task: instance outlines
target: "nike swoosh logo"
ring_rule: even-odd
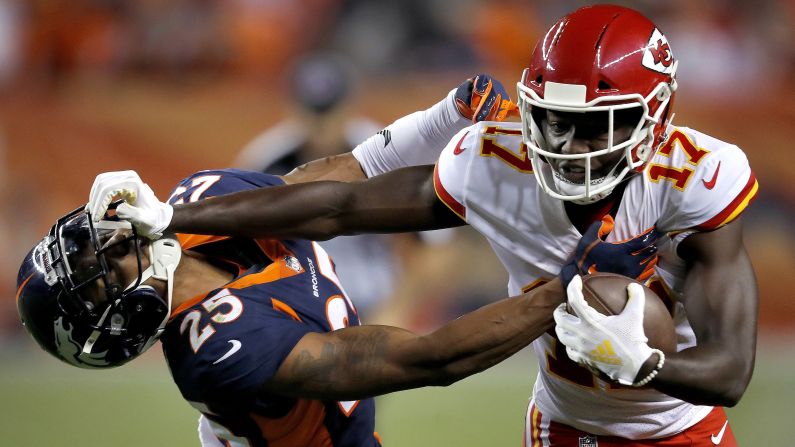
[[[714,188],[719,172],[721,163],[719,162],[710,182],[703,179],[702,180],[702,181],[705,187],[710,190]]]
[[[461,146],[464,140],[468,134],[470,132],[468,132],[464,134],[464,135],[458,143],[454,149],[453,152],[454,155],[458,155],[462,153],[465,149],[462,149]]]
[[[715,445],[719,445],[722,440],[722,439],[724,435],[726,427],[727,429],[728,420],[727,420],[720,431],[717,436],[715,435],[711,435],[711,442]]]
[[[232,347],[221,357],[212,364],[217,364],[223,361],[228,358],[234,354],[242,347],[242,343],[236,339],[228,340],[228,342],[232,344]]]

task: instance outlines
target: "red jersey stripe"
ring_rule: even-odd
[[[438,172],[438,162],[434,169],[434,188],[438,198],[452,211],[462,219],[466,221],[466,208],[452,197],[446,190],[442,184]]]
[[[752,171],[749,179],[745,186],[730,204],[719,213],[704,223],[695,227],[696,230],[701,231],[713,230],[727,224],[736,218],[756,197],[758,190],[758,183]]]

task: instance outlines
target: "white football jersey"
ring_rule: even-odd
[[[509,274],[509,293],[517,295],[556,277],[582,236],[567,217],[563,202],[546,195],[537,184],[526,148],[522,143],[520,123],[483,122],[460,131],[441,153],[434,175],[437,194],[444,203],[487,238]],[[690,129],[670,127],[667,138],[643,172],[628,180],[608,241],[618,241],[633,237],[654,226],[670,235],[660,246],[658,267],[649,284],[657,282],[657,290],[672,298],[679,350],[695,345],[696,341],[681,304],[685,265],[675,252],[677,244],[694,231],[715,229],[735,219],[756,195],[757,182],[745,155],[739,148]],[[708,414],[712,407],[693,405],[651,389],[638,389],[610,385],[568,359],[563,346],[551,334],[545,334],[533,343],[540,365],[533,398],[540,412],[552,420],[598,435],[611,435],[634,439],[657,438],[676,434],[695,424]]]

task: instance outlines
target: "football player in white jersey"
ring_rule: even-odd
[[[580,318],[557,309],[555,333],[547,333],[533,342],[541,367],[527,412],[525,442],[531,446],[736,446],[723,407],[737,404],[751,379],[755,355],[758,299],[753,269],[743,244],[740,216],[756,195],[758,184],[741,149],[689,128],[671,125],[677,62],[666,37],[650,20],[630,9],[602,4],[578,9],[556,22],[538,43],[518,85],[520,123],[481,122],[459,131],[439,154],[438,137],[456,126],[452,121],[428,132],[427,121],[445,123],[442,105],[401,119],[387,128],[390,138],[375,136],[358,146],[352,154],[370,180],[356,183],[315,182],[246,193],[173,207],[160,203],[139,179],[108,174],[96,180],[90,204],[99,211],[118,193],[130,200],[122,215],[147,235],[170,231],[260,237],[301,237],[321,239],[350,233],[421,230],[470,224],[487,238],[508,271],[510,294],[532,289],[560,275],[568,284],[567,295]],[[604,269],[643,279],[669,302],[678,337],[677,352],[664,353],[648,348],[639,315],[644,301],[630,289],[630,304],[619,316],[601,317],[582,302],[579,274]],[[630,251],[614,259],[628,240],[649,242],[642,256]],[[596,346],[608,340],[615,350],[608,356],[596,355]],[[589,372],[595,368],[613,379],[605,382]],[[587,262],[570,262],[574,252],[581,253]],[[646,256],[658,247],[658,259]],[[665,234],[656,242],[647,235]]]

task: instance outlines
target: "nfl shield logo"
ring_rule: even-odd
[[[285,256],[284,259],[286,266],[294,270],[295,271],[300,273],[302,269],[301,265],[297,258],[296,258],[292,256]]]
[[[597,438],[596,436],[588,435],[583,437],[579,437],[579,447],[598,447],[598,443]]]

